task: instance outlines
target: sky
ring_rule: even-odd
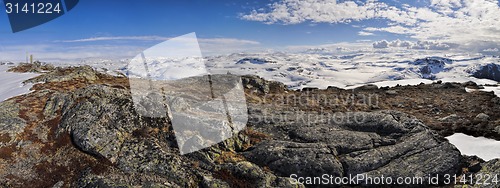
[[[227,54],[239,52],[282,51],[333,46],[349,48],[368,48],[374,50],[384,50],[395,49],[452,51],[476,52],[498,56],[500,44],[500,9],[498,0],[413,0],[409,1],[397,0],[272,0],[245,1],[241,0],[195,0],[177,1],[155,0],[134,1],[128,0],[82,0],[74,9],[59,18],[34,28],[16,33],[11,31],[7,14],[0,14],[0,60],[7,61],[24,60],[27,52],[42,60],[60,60],[94,58],[131,58],[151,46],[174,37],[196,32],[203,55]],[[3,6],[0,11],[6,11]]]

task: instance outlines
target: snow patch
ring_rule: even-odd
[[[19,73],[7,72],[8,68],[10,67],[6,65],[1,65],[0,68],[0,80],[2,80],[1,86],[0,89],[0,102],[1,102],[12,97],[24,94],[29,93],[32,86],[32,84],[23,84],[22,82],[28,79],[38,76],[40,74],[30,73]]]
[[[471,156],[475,155],[487,161],[497,158],[500,158],[500,141],[495,141],[497,140],[490,139],[483,137],[475,137],[471,136],[461,133],[457,133],[445,138],[447,138],[449,141],[451,143],[457,147],[461,152],[463,154]]]

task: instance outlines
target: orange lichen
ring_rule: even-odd
[[[230,151],[222,151],[222,152],[215,160],[215,162],[219,164],[228,163],[234,163],[242,161],[246,161],[245,157],[243,155],[235,153],[236,152]]]

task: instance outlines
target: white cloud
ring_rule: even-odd
[[[372,44],[374,49],[375,48],[379,48],[377,49],[384,48],[391,48],[389,47],[402,48],[412,49],[423,50],[447,50],[451,48],[452,47],[448,44],[435,41],[417,41],[419,42],[403,41],[398,39],[393,41],[380,40],[382,41],[377,41]]]
[[[197,40],[201,43],[214,43],[228,45],[258,45],[261,43],[257,41],[239,39],[229,38],[200,38]]]
[[[485,49],[482,51],[487,52],[499,52],[499,49],[497,48],[487,48],[489,49]]]
[[[447,49],[452,47],[448,44],[459,44],[461,49],[467,50],[474,49],[480,49],[477,45],[487,42],[492,43],[500,43],[500,9],[498,0],[425,0],[429,3],[429,7],[417,7],[403,4],[399,7],[392,6],[378,0],[361,0],[357,1],[347,0],[340,2],[324,0],[281,0],[270,5],[265,9],[256,10],[240,17],[243,19],[263,22],[269,24],[294,24],[306,22],[319,23],[348,23],[354,21],[376,19],[385,20],[388,26],[366,26],[359,34],[378,32],[384,32],[405,35],[419,41],[437,41],[440,45],[423,43],[414,47],[437,49]]]
[[[57,41],[54,42],[58,42],[72,43],[79,42],[86,42],[107,41],[130,40],[135,41],[133,40],[144,41],[163,41],[167,40],[172,39],[171,37],[151,36],[110,36],[106,37],[95,37],[80,39],[71,40]],[[199,43],[210,43],[231,44],[257,45],[261,43],[255,41],[239,39],[229,38],[198,38]]]
[[[373,48],[388,48],[389,46],[389,42],[385,40],[381,40],[383,41],[378,41],[373,43]]]
[[[150,41],[154,41],[158,40],[159,41],[171,39],[171,38],[166,37],[154,36],[108,36],[106,37],[95,37],[80,39],[71,40],[55,41],[58,42],[64,42],[68,43],[81,42],[87,42],[106,41],[127,40],[135,40]]]
[[[370,32],[361,31],[357,33],[359,34],[357,35],[364,36],[373,36],[374,34]]]
[[[334,0],[282,0],[272,4],[268,7],[271,10],[255,10],[248,14],[242,16],[241,18],[247,20],[259,21],[271,24],[275,23],[290,24],[295,24],[307,21],[315,22],[338,23],[348,23],[352,21],[356,21],[377,18],[385,18],[407,24],[413,24],[416,22],[405,12],[400,10],[395,7],[373,0],[368,0],[363,3],[358,1],[345,1],[338,3]]]
[[[409,47],[409,48],[413,49],[417,49],[434,50],[447,50],[451,48],[452,47],[448,44],[443,43],[434,41],[418,41],[417,43]]]
[[[391,41],[389,45],[389,46],[394,47],[403,47],[410,48],[415,45],[415,44],[410,41],[402,41],[398,39],[397,40]]]
[[[368,40],[361,40],[363,41],[353,42],[345,42],[328,44],[316,45],[296,45],[286,46],[282,49],[281,50],[288,52],[294,53],[309,52],[315,52],[322,51],[330,53],[351,53],[367,51],[372,51],[372,46],[370,41]]]

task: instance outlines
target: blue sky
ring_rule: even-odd
[[[225,0],[210,1],[206,0],[172,1],[154,0],[136,1],[124,0],[82,0],[74,9],[61,17],[37,27],[17,33],[11,33],[7,14],[0,14],[0,54],[8,54],[2,58],[8,59],[28,52],[45,53],[66,58],[105,56],[107,51],[110,56],[128,56],[168,38],[196,32],[203,51],[214,54],[261,49],[283,49],[289,46],[316,46],[339,43],[358,43],[362,41],[368,44],[385,41],[372,46],[377,48],[408,47],[393,40],[411,41],[411,48],[423,48],[430,49],[473,48],[478,51],[487,50],[494,51],[500,40],[500,36],[495,37],[497,26],[488,26],[499,21],[500,9],[496,0],[421,0],[417,1],[377,0],[358,1],[286,0],[263,1]],[[460,26],[461,22],[470,24],[454,28],[442,26]],[[478,30],[469,34],[470,26]],[[75,54],[67,56],[70,52]]]
[[[270,25],[241,19],[240,15],[265,6],[272,1],[233,1],[229,0],[213,1],[204,0],[176,1],[149,0],[145,1],[110,0],[106,1],[87,0],[79,2],[76,8],[62,17],[40,26],[23,32],[12,34],[9,28],[7,14],[0,14],[1,28],[1,41],[10,43],[37,42],[44,43],[59,40],[74,40],[84,38],[118,36],[154,36],[173,37],[196,31],[199,38],[234,38],[257,41],[269,46],[277,45],[306,44],[315,44],[344,41],[353,41],[359,39],[356,33],[359,29],[347,24],[318,24],[312,27],[308,22],[294,25]]]

